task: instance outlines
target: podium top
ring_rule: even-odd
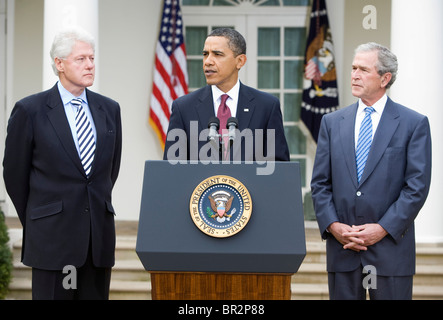
[[[275,162],[273,175],[257,175],[258,164],[213,164],[191,163],[172,165],[166,161],[146,161],[136,251],[146,270],[153,271],[234,272],[271,273],[293,273],[297,271],[306,254],[304,226],[300,180],[300,171],[298,162]],[[226,203],[222,203],[226,212],[211,212],[210,200],[200,201],[199,196],[204,194],[207,188],[202,186],[210,177],[232,177],[237,186],[242,185],[249,192],[240,191],[236,197],[240,199],[245,195],[250,198],[243,208],[251,206],[247,224],[243,226],[240,220],[233,224],[228,231],[218,226],[228,221],[224,220],[232,211],[228,211]],[[208,236],[209,228],[200,229],[193,219],[193,210],[198,210],[199,206],[223,222],[211,220],[215,231],[235,233],[222,237]],[[222,179],[213,179],[210,188],[222,183]],[[229,218],[236,219],[236,212]],[[230,197],[226,195],[225,200],[220,200],[227,202]],[[215,194],[209,191],[205,194]],[[226,194],[236,194],[230,191]]]

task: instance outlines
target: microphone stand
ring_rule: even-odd
[[[209,121],[208,126],[209,130],[208,139],[212,145],[213,149],[217,150],[218,156],[218,157],[219,162],[222,158],[222,151],[220,147],[220,142],[221,136],[218,132],[220,126],[220,122],[218,118],[216,117],[212,117]]]

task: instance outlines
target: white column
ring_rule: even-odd
[[[51,62],[49,53],[55,34],[64,27],[75,26],[80,26],[94,36],[96,43],[96,57],[98,57],[98,28],[99,8],[98,0],[45,0],[44,5],[44,38],[43,73],[43,90],[49,89],[55,84],[58,79],[52,71]],[[98,91],[98,59],[96,59],[96,73],[94,85],[91,90]]]
[[[394,101],[405,105],[427,116],[430,120],[433,154],[432,179],[430,191],[428,198],[416,221],[416,230],[417,242],[430,243],[443,243],[443,123],[443,106],[441,96],[442,91],[441,85],[443,70],[443,61],[441,57],[443,50],[443,0],[426,0],[422,1],[410,0],[392,0],[392,20],[391,47],[393,52],[397,55],[399,62],[399,72],[397,81],[390,90],[390,95]]]

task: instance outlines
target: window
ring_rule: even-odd
[[[257,85],[258,89],[268,92],[278,97],[281,103],[285,127],[285,132],[290,149],[291,159],[299,161],[303,172],[306,172],[306,138],[298,126],[300,118],[300,111],[302,92],[302,81],[304,65],[304,54],[306,43],[306,29],[301,27],[283,27],[258,27],[257,73]],[[302,185],[306,186],[306,174],[302,175]]]
[[[214,28],[221,26],[233,27],[245,36],[248,48],[247,52],[248,60],[240,75],[241,82],[272,94],[280,99],[286,135],[292,160],[300,162],[303,188],[306,193],[309,189],[308,183],[312,170],[314,156],[310,154],[310,146],[313,142],[300,122],[300,112],[302,92],[302,81],[304,65],[304,55],[306,43],[306,18],[308,10],[309,0],[182,0],[182,6],[188,63],[189,87],[190,92],[206,85],[202,69],[202,51],[207,34]]]
[[[245,3],[250,4],[257,6],[306,6],[309,4],[309,0],[182,0],[183,5],[196,6],[237,6],[241,5]]]

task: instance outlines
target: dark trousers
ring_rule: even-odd
[[[387,276],[371,275],[366,272],[363,272],[363,266],[353,271],[349,272],[328,272],[329,296],[331,300],[365,300],[368,292],[370,300],[412,300],[413,276]],[[364,284],[369,288],[365,289]]]
[[[91,250],[90,248],[85,264],[81,267],[76,269],[68,268],[63,274],[63,271],[42,270],[35,268],[32,269],[32,296],[33,300],[109,300],[109,291],[111,276],[111,268],[99,268],[94,266],[92,259]],[[76,284],[71,283],[76,279]],[[74,285],[77,289],[71,289]],[[74,272],[76,273],[74,277]]]

